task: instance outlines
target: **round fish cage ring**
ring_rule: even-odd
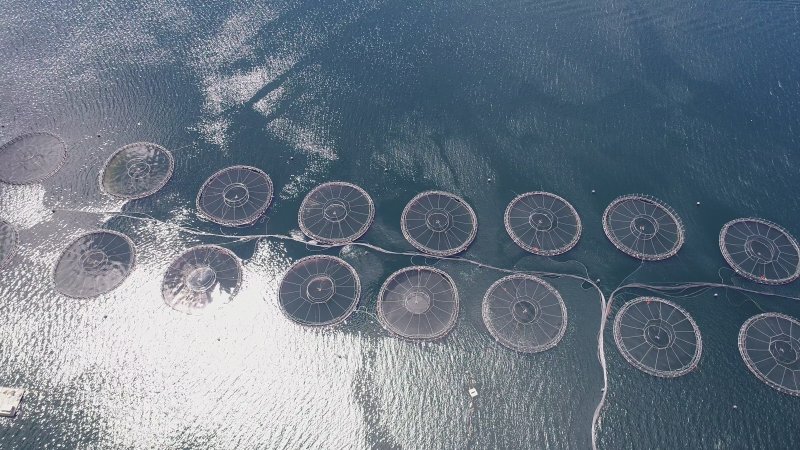
[[[298,260],[283,277],[279,289],[279,304],[284,314],[291,320],[302,325],[315,326],[327,326],[340,323],[350,316],[357,306],[360,295],[360,280],[354,268],[342,259],[323,255],[315,255]]]
[[[67,246],[60,256],[54,271],[54,281],[56,291],[69,297],[78,298],[92,298],[111,291],[119,286],[131,273],[135,265],[135,248],[132,242],[126,235],[114,231],[102,230],[84,234],[80,236]]]
[[[137,199],[149,196],[160,190],[170,179],[174,170],[174,158],[168,150],[159,145],[146,142],[139,142],[123,146],[109,157],[100,175],[100,183],[103,190],[110,195],[118,198],[129,199]]]
[[[674,303],[656,297],[639,297],[625,304],[617,314],[613,329],[615,342],[621,354],[631,365],[648,374],[660,377],[671,378],[684,375],[697,367],[702,353],[702,340],[700,332],[695,322],[687,312]]]
[[[168,268],[164,276],[162,284],[162,296],[165,303],[175,310],[189,314],[197,314],[225,304],[231,301],[239,291],[242,279],[242,266],[237,256],[231,251],[215,245],[200,245],[190,249],[174,260]]]
[[[537,353],[555,347],[565,335],[567,324],[567,311],[561,295],[553,286],[538,277],[522,274],[514,274],[496,281],[486,292],[482,306],[483,320],[489,331],[496,340],[509,349],[524,353]]]
[[[318,186],[305,197],[300,207],[298,215],[299,226],[305,235],[321,243],[337,245],[353,242],[366,233],[373,220],[375,211],[374,204],[367,192],[353,184],[342,182],[329,182]]]
[[[270,177],[264,172],[257,168],[249,166],[233,166],[218,171],[205,181],[198,194],[196,202],[198,210],[202,216],[216,223],[227,226],[238,226],[249,225],[256,221],[267,209],[271,202],[273,194],[273,186]]]
[[[38,132],[21,135],[15,138],[0,147],[0,181],[7,183],[20,185],[38,183],[54,175],[64,164],[67,156],[66,145],[61,138],[54,134],[46,132]]]
[[[5,268],[11,261],[16,253],[18,244],[19,236],[17,230],[10,224],[0,219],[0,269]]]
[[[573,206],[563,198],[554,194],[545,192],[529,192],[518,196],[511,201],[505,211],[504,220],[506,230],[515,243],[528,252],[544,256],[552,256],[562,254],[573,248],[577,243],[580,237],[582,229],[581,220]]]
[[[726,261],[740,276],[759,283],[776,285],[789,283],[797,279],[800,274],[800,249],[795,238],[784,229],[778,225],[762,219],[752,218],[735,219],[725,224],[720,232],[719,243],[720,249]]]
[[[456,323],[459,306],[458,293],[454,282],[448,274],[436,268],[423,266],[413,266],[396,271],[385,281],[380,291],[377,304],[378,318],[383,327],[393,334],[403,338],[415,340],[435,340],[443,337],[452,330]]]
[[[738,345],[741,355],[749,370],[759,379],[771,387],[783,393],[800,397],[800,322],[796,319],[786,315],[777,313],[764,313],[749,318],[741,327],[738,339]]]
[[[683,245],[685,232],[681,219],[673,209],[659,200],[652,197],[640,195],[627,195],[615,199],[605,210],[603,216],[603,226],[605,233],[614,246],[628,255],[641,260],[650,261],[663,260],[675,255]]]
[[[436,256],[443,257],[451,256],[466,250],[475,238],[477,231],[477,218],[472,208],[461,198],[450,193],[438,191],[426,191],[417,195],[408,203],[403,211],[401,221],[402,232],[407,241],[420,251]]]

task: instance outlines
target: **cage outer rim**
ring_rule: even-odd
[[[582,221],[577,211],[572,204],[562,197],[556,194],[544,191],[532,191],[515,196],[507,206],[504,215],[504,224],[507,232],[513,241],[524,250],[536,255],[545,256],[556,256],[567,252],[576,246],[580,239],[582,232]],[[510,218],[511,209],[520,199],[536,195],[541,195],[559,200],[566,205],[576,219],[577,230],[572,240],[566,245],[553,250],[535,250],[513,233],[509,222]]]
[[[304,198],[298,211],[298,223],[301,230],[306,236],[320,243],[331,245],[345,245],[354,242],[364,235],[369,229],[373,223],[375,214],[375,208],[374,203],[370,195],[361,187],[352,183],[341,181],[330,181],[321,184],[313,188]],[[330,186],[331,185],[344,185],[353,188],[361,193],[367,199],[369,206],[369,215],[368,219],[362,227],[354,234],[345,239],[331,239],[319,236],[309,230],[302,219],[302,211],[310,196],[322,187]]]
[[[116,149],[106,160],[100,172],[98,179],[98,183],[102,192],[114,198],[126,200],[134,200],[144,198],[153,195],[166,186],[173,176],[175,167],[175,159],[171,152],[162,145],[146,141],[139,141],[130,143]],[[160,149],[166,154],[169,161],[169,170],[162,183],[149,191],[138,195],[132,196],[120,195],[107,190],[103,182],[104,176],[110,162],[121,152],[129,148],[138,145],[143,145],[154,146]]]
[[[265,172],[257,167],[246,165],[234,165],[220,169],[209,176],[201,186],[196,197],[196,208],[198,215],[202,218],[222,226],[236,227],[241,226],[249,226],[256,222],[270,207],[274,196],[274,186],[270,176]],[[267,199],[263,207],[259,208],[252,218],[243,220],[231,221],[215,218],[204,211],[200,204],[200,199],[206,187],[215,177],[224,172],[233,169],[245,169],[254,171],[264,176],[270,188],[270,195]]]
[[[603,229],[607,237],[616,248],[627,255],[643,261],[659,261],[667,259],[677,254],[684,244],[685,238],[685,230],[681,218],[674,209],[664,202],[652,196],[644,194],[630,194],[617,197],[605,208],[602,218]],[[654,255],[636,252],[623,244],[619,240],[610,230],[608,224],[608,217],[613,207],[626,200],[638,200],[657,205],[663,209],[673,219],[677,226],[678,232],[678,238],[672,248],[667,252]]]
[[[207,249],[219,250],[231,257],[236,262],[237,272],[237,278],[236,289],[231,293],[230,300],[222,305],[232,302],[241,289],[243,278],[243,266],[241,261],[237,255],[231,250],[215,244],[201,244],[187,248],[170,262],[163,274],[160,286],[162,302],[171,309],[180,313],[191,315],[195,315],[184,311],[178,310],[169,304],[164,297],[164,290],[163,288],[166,275],[175,263],[184,256],[199,249]]]
[[[137,263],[137,259],[136,248],[132,240],[125,234],[114,230],[102,229],[97,229],[81,233],[72,240],[69,243],[61,252],[52,270],[52,277],[54,290],[60,294],[73,299],[84,299],[95,298],[113,291],[123,284],[135,270]],[[115,285],[106,291],[93,295],[78,296],[62,292],[55,281],[56,279],[56,272],[58,267],[65,255],[67,250],[75,243],[79,240],[91,234],[108,233],[122,238],[126,240],[131,250],[132,259],[130,269],[126,275]]]
[[[767,285],[779,285],[788,284],[800,278],[800,246],[794,236],[781,226],[768,220],[754,217],[745,217],[731,220],[724,224],[719,235],[719,247],[725,261],[737,274],[748,280]],[[789,277],[780,279],[762,279],[743,270],[738,264],[734,264],[724,244],[724,239],[729,228],[736,223],[743,223],[749,221],[753,221],[774,228],[788,238],[798,255],[798,263],[795,267],[795,273]]]
[[[2,182],[7,184],[20,186],[27,185],[38,184],[54,176],[63,167],[67,160],[67,146],[65,141],[57,134],[47,131],[36,131],[19,135],[0,146],[0,153],[6,150],[7,146],[15,143],[27,137],[42,135],[45,135],[56,138],[60,143],[63,150],[63,154],[61,160],[55,168],[49,173],[40,178],[24,182],[15,182],[4,180],[0,180]]]
[[[477,235],[478,225],[477,217],[471,206],[461,197],[449,192],[438,190],[427,190],[419,193],[410,200],[405,206],[401,216],[401,230],[404,237],[410,244],[418,250],[433,256],[440,257],[449,257],[460,253],[466,250],[472,243]],[[456,248],[445,250],[437,250],[429,248],[414,239],[409,233],[407,225],[405,220],[409,209],[414,202],[427,195],[441,195],[452,199],[465,206],[470,216],[473,226],[471,233],[463,243]]]

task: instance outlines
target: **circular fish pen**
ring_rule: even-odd
[[[420,251],[436,256],[444,257],[451,256],[466,250],[475,238],[477,231],[477,218],[473,210],[462,198],[450,193],[439,191],[426,191],[417,195],[407,204],[402,213],[401,222],[402,232],[407,241]]]
[[[573,206],[563,198],[554,194],[545,192],[529,192],[518,196],[513,199],[505,210],[504,219],[505,228],[509,235],[516,244],[528,252],[544,256],[552,256],[562,254],[573,248],[577,243],[580,237],[582,229],[581,220]]]
[[[690,315],[678,305],[663,299],[652,297],[639,297],[625,304],[617,314],[613,330],[615,342],[621,354],[631,365],[644,372],[659,377],[672,378],[684,375],[697,368],[702,352],[702,338],[698,327]]]
[[[209,309],[223,305],[231,301],[239,291],[242,280],[242,266],[237,256],[231,251],[215,245],[200,245],[190,249],[175,259],[170,265],[165,273],[162,283],[162,297],[165,303],[175,310],[189,314],[198,314]]]
[[[171,153],[162,146],[147,142],[139,142],[126,145],[114,152],[106,162],[100,175],[100,183],[103,191],[114,197],[125,199],[137,199],[149,196],[160,190],[169,180],[173,174],[175,162]]]
[[[456,323],[459,306],[459,297],[454,281],[447,273],[436,268],[424,266],[412,266],[400,270],[389,276],[382,286],[378,296],[377,309],[379,321],[386,330],[399,337],[415,340],[434,340],[442,338],[452,330]]]
[[[760,380],[776,390],[789,395],[800,396],[800,322],[792,317],[778,313],[764,313],[749,318],[741,327],[738,339],[738,345],[740,353],[749,370]]]
[[[720,232],[719,241],[720,249],[726,261],[736,273],[745,278],[759,283],[776,285],[789,283],[797,279],[800,274],[800,249],[795,238],[779,225],[762,219],[752,218],[735,219],[725,224]]]
[[[196,201],[197,208],[201,215],[211,221],[226,226],[242,226],[251,224],[264,214],[271,202],[273,194],[273,187],[271,179],[266,173],[255,167],[237,165],[220,170],[206,180],[199,191]]]
[[[60,137],[54,134],[46,132],[37,132],[18,136],[0,147],[0,181],[7,183],[20,185],[37,183],[43,181],[52,176],[62,167],[66,160],[66,145]]]
[[[354,268],[342,259],[324,255],[317,255],[303,258],[294,263],[282,279],[279,288],[279,305],[284,314],[291,320],[302,325],[315,326],[328,326],[342,322],[350,316],[357,306],[360,296],[360,280]]]
[[[550,284],[535,276],[523,274],[513,274],[496,281],[487,291],[483,299],[482,312],[484,322],[491,335],[505,347],[523,353],[537,353],[555,347],[565,335],[567,324],[567,311],[560,293]]]
[[[603,216],[603,228],[608,238],[616,248],[632,257],[646,261],[664,260],[675,255],[684,243],[685,232],[681,219],[673,209],[659,200],[652,197],[641,195],[627,195],[615,199],[605,210]]]
[[[374,204],[368,193],[358,186],[343,182],[329,182],[318,186],[305,197],[300,207],[298,218],[299,225],[303,233],[310,238],[322,243],[336,245],[349,243],[355,241],[365,233],[373,222],[375,210]]]
[[[102,230],[84,234],[80,236],[67,246],[60,256],[54,270],[54,282],[56,291],[69,297],[76,298],[92,298],[111,291],[119,286],[129,275],[133,271],[136,259],[134,246],[131,240],[124,234],[108,230]]]
[[[15,227],[8,223],[0,219],[0,269],[4,269],[12,260],[17,250],[19,236]]]

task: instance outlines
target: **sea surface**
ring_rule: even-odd
[[[658,294],[689,310],[702,332],[704,349],[697,371],[676,379],[653,378],[629,365],[616,349],[609,325],[604,332],[605,372],[597,356],[603,301],[622,283],[710,282],[798,297],[799,284],[770,289],[744,281],[728,268],[718,248],[719,229],[730,219],[754,216],[772,220],[800,237],[800,7],[797,0],[748,1],[558,0],[129,1],[0,0],[0,142],[39,129],[59,134],[68,146],[68,161],[58,174],[36,186],[0,185],[0,217],[20,230],[20,252],[0,275],[0,385],[27,389],[22,410],[16,419],[0,419],[0,446],[4,449],[239,449],[244,448],[379,449],[529,448],[548,449],[800,448],[800,398],[779,393],[752,376],[738,355],[737,336],[741,323],[761,310],[800,316],[799,301],[720,288]],[[395,252],[413,251],[399,230],[402,207],[419,191],[438,188],[464,197],[478,214],[479,231],[463,258],[510,270],[546,271],[598,280],[602,295],[585,281],[565,276],[548,278],[565,299],[570,321],[559,346],[534,356],[515,353],[495,342],[480,319],[485,289],[506,273],[466,262],[396,255],[357,246],[325,250],[291,240],[235,237],[280,234],[301,237],[296,214],[304,195],[320,182],[344,180],[363,187],[375,201],[376,221],[361,241]],[[391,337],[376,321],[377,292],[389,273],[412,264],[432,264],[453,276],[462,302],[456,328],[443,341],[422,344]],[[276,300],[278,282],[295,259],[321,252],[341,256],[355,267],[364,287],[357,312],[343,325],[326,331],[306,329],[285,319]],[[173,258],[197,244],[219,244],[237,253],[244,265],[243,289],[228,306],[192,317],[171,309],[161,300],[161,277]],[[75,300],[54,292],[52,269],[69,240],[98,227],[124,232],[135,242],[136,270],[117,290],[93,299]],[[643,192],[669,203],[683,219],[687,241],[678,255],[665,261],[641,263],[614,248],[602,231],[601,214],[614,197]],[[536,190],[553,192],[571,201],[583,220],[582,239],[571,252],[552,258],[530,255],[512,243],[503,226],[504,207],[518,194]],[[196,191],[211,173],[234,164],[255,165],[271,175],[275,199],[264,218],[249,228],[224,228],[199,218],[195,209]],[[167,147],[177,159],[174,176],[163,190],[145,199],[123,202],[102,194],[97,175],[113,150],[139,140]],[[612,304],[612,315],[626,301],[647,291],[623,288]],[[607,395],[592,437],[593,415],[603,394],[604,372],[608,378]],[[480,393],[471,409],[469,386]]]

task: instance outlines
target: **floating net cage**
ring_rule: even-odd
[[[651,375],[668,378],[681,376],[697,368],[702,352],[702,338],[696,323],[686,311],[674,303],[656,297],[639,297],[625,304],[617,314],[613,329],[615,342],[621,354],[633,366]]]
[[[190,249],[175,259],[167,269],[162,282],[162,296],[166,304],[178,311],[190,314],[197,314],[225,304],[231,301],[239,291],[242,280],[242,268],[238,257],[231,251],[215,245],[200,245]]]
[[[117,150],[106,162],[100,176],[101,186],[105,192],[115,197],[127,199],[137,199],[149,196],[160,190],[170,179],[174,170],[174,159],[171,153],[162,146],[147,142],[139,142],[127,145]]]
[[[438,191],[427,191],[417,195],[408,203],[402,213],[401,226],[403,234],[407,241],[419,250],[432,255],[444,257],[454,255],[463,251],[471,244],[477,234],[477,218],[472,208],[461,198],[450,193]]]
[[[304,234],[313,239],[322,243],[335,245],[353,242],[366,233],[374,218],[375,208],[371,197],[361,188],[353,184],[342,182],[330,182],[318,186],[305,197],[300,207],[298,218],[299,225]]]
[[[573,248],[580,238],[582,227],[581,221],[574,207],[564,199],[554,194],[545,192],[529,192],[518,196],[512,200],[505,211],[504,220],[506,230],[515,243],[527,251],[538,255],[551,256],[562,254]]]
[[[269,175],[257,168],[249,166],[233,166],[218,171],[205,181],[198,194],[196,202],[198,210],[205,218],[219,224],[227,226],[239,226],[252,224],[266,211],[271,202],[273,194],[273,185]]]
[[[136,259],[134,246],[130,239],[123,234],[113,231],[103,230],[84,234],[80,236],[67,246],[60,256],[54,271],[54,277],[55,289],[62,294],[74,298],[92,298],[111,291],[120,285],[134,269]]]
[[[623,252],[635,258],[647,261],[663,260],[675,255],[684,243],[685,232],[681,219],[673,209],[659,200],[652,197],[641,195],[630,195],[617,198],[605,209],[603,216],[603,226],[605,233],[614,246]]]
[[[19,238],[17,230],[10,224],[0,219],[0,269],[5,268],[11,261],[16,253]]]
[[[459,307],[458,293],[454,282],[448,274],[436,268],[423,266],[413,266],[396,271],[385,281],[380,291],[377,304],[378,318],[383,327],[393,334],[405,338],[417,340],[434,340],[444,337],[455,326]]]
[[[796,280],[800,274],[800,249],[795,238],[784,229],[778,225],[762,219],[752,218],[735,219],[725,224],[720,232],[719,243],[720,249],[726,261],[734,270],[737,274],[753,281],[765,284],[785,284]]]
[[[800,322],[792,317],[778,313],[763,313],[750,318],[741,327],[738,340],[738,345],[741,355],[749,370],[760,380],[778,391],[795,396],[800,396]]]
[[[513,350],[525,353],[538,353],[556,346],[564,336],[567,325],[567,310],[559,292],[551,285],[538,277],[522,274],[514,274],[496,281],[486,292],[482,306],[483,320],[492,336],[503,345]]]
[[[61,138],[56,135],[45,132],[38,132],[21,135],[15,138],[0,147],[0,181],[12,184],[31,184],[40,182],[52,176],[62,167],[66,160],[66,145]]]
[[[283,277],[279,289],[279,304],[284,314],[293,321],[303,325],[316,326],[334,325],[343,321],[352,314],[358,303],[360,295],[360,280],[354,268],[342,259],[323,255],[315,255],[298,260]]]

